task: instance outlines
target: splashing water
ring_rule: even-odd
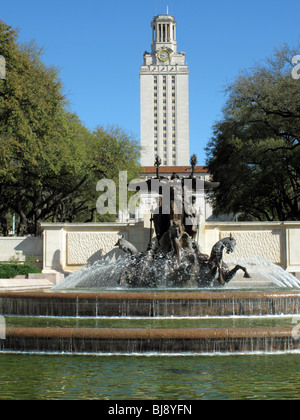
[[[78,271],[70,275],[64,280],[52,288],[52,290],[91,289],[115,288],[122,289],[128,286],[121,281],[121,286],[120,281],[124,269],[132,264],[132,257],[128,255],[120,256],[117,260],[113,257],[108,257],[98,261],[92,265],[86,265]],[[170,276],[174,284],[174,269],[179,268],[177,275],[179,284],[181,279],[189,275],[188,267],[184,262],[178,266],[173,256],[166,255],[162,256],[158,255],[158,257],[153,261],[148,269],[147,276],[156,280],[153,287],[160,288],[170,287]],[[134,270],[137,270],[139,266],[139,260],[134,265]],[[151,287],[151,281],[149,286],[145,285],[140,287],[144,288]],[[196,282],[192,287],[197,287]]]
[[[241,265],[246,266],[252,278],[261,277],[267,280],[272,282],[276,286],[282,288],[300,288],[300,281],[293,274],[289,273],[279,266],[267,260],[261,256],[255,256],[255,257],[243,259],[239,259],[238,261],[232,261],[232,263]],[[251,279],[249,281],[251,284]]]
[[[108,257],[98,261],[91,265],[87,265],[69,276],[64,280],[52,288],[52,290],[82,289],[110,287],[118,287],[118,281],[124,268],[130,263],[130,256],[120,256],[117,260],[114,258]]]
[[[90,289],[117,288],[126,287],[126,285],[120,286],[119,281],[123,271],[128,265],[132,261],[129,255],[121,256],[117,259],[108,257],[98,261],[92,265],[88,265],[76,272],[70,275],[64,280],[52,288],[52,290]],[[260,256],[234,261],[230,261],[233,263],[246,266],[253,280],[260,278],[265,279],[268,283],[272,282],[273,285],[280,288],[300,288],[300,281],[295,277],[283,269]],[[156,286],[158,288],[168,288],[167,279],[174,267],[174,260],[169,258],[159,258],[153,262],[151,269],[154,275],[160,279]],[[196,284],[189,284],[188,288],[198,288]],[[247,284],[251,286],[251,279],[249,279]]]

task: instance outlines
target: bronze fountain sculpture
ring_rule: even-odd
[[[223,252],[231,253],[235,251],[236,241],[232,235],[217,242],[212,249],[210,256],[201,253],[195,238],[197,231],[196,213],[193,205],[195,198],[196,183],[195,170],[197,163],[197,158],[194,154],[191,159],[191,174],[189,178],[179,179],[178,175],[174,173],[170,180],[159,175],[159,168],[162,162],[158,156],[155,161],[156,171],[156,179],[162,184],[166,184],[170,187],[169,202],[169,214],[163,211],[163,188],[159,189],[158,208],[151,218],[151,226],[150,241],[146,252],[141,253],[130,243],[121,237],[116,245],[130,256],[129,262],[123,270],[119,280],[120,285],[128,285],[132,287],[141,287],[154,288],[159,286],[160,279],[164,277],[167,286],[176,287],[196,286],[200,288],[205,287],[221,287],[230,282],[239,270],[244,271],[244,278],[250,278],[246,268],[239,265],[230,270],[223,260]],[[182,189],[176,190],[176,186],[182,186],[186,180],[189,180],[191,188],[189,195],[185,194],[180,200],[176,200],[176,191],[182,191]],[[218,183],[204,181],[204,189],[214,188],[218,187]],[[153,232],[152,223],[154,224],[156,238],[152,239]],[[146,183],[150,186],[152,180],[147,180]]]

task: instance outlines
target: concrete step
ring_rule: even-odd
[[[45,279],[33,279],[0,279],[0,291],[13,291],[32,290],[49,289],[53,287],[53,282],[50,281]]]

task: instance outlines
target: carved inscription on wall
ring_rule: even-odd
[[[226,261],[235,261],[238,259],[252,258],[257,256],[261,256],[266,259],[274,263],[279,264],[281,263],[281,231],[264,231],[260,232],[254,231],[249,231],[247,232],[232,232],[233,235],[237,242],[237,245],[234,253],[225,257]],[[229,237],[231,232],[220,232],[221,238]]]
[[[117,250],[115,245],[118,240],[119,236],[117,233],[113,232],[104,233],[94,232],[69,232],[67,235],[67,265],[84,265],[87,263],[92,263],[98,260],[113,250]]]

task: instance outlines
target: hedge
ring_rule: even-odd
[[[26,264],[22,265],[16,264],[0,264],[0,279],[7,279],[12,278],[18,275],[27,275],[30,273],[41,273],[41,270],[37,267]]]

